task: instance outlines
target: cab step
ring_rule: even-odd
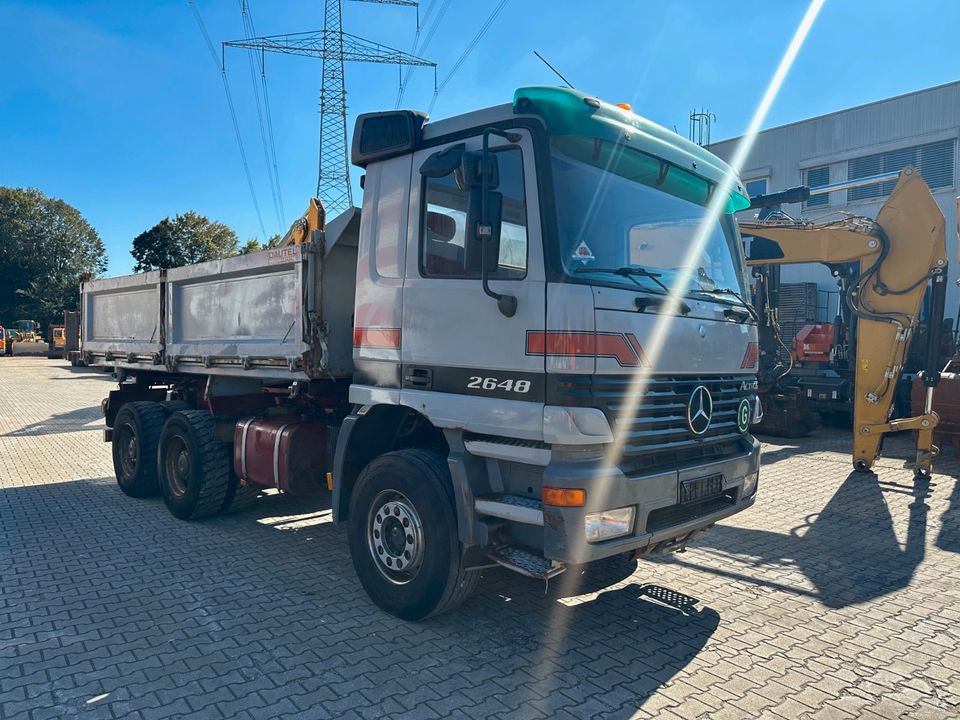
[[[514,546],[501,546],[488,551],[488,557],[498,564],[523,575],[537,579],[548,580],[564,572],[566,567],[563,563],[547,559],[528,550]]]
[[[544,526],[543,518],[542,503],[539,499],[507,494],[499,494],[479,497],[475,499],[475,511],[480,514],[525,524]]]

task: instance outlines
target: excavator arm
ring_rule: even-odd
[[[319,198],[311,198],[307,209],[302,216],[295,221],[279,243],[280,248],[319,240],[325,229],[325,209]]]
[[[928,475],[937,450],[933,444],[933,430],[939,419],[931,407],[933,389],[939,380],[937,361],[947,276],[944,217],[919,173],[911,167],[901,171],[894,190],[874,220],[855,216],[817,224],[773,214],[768,221],[740,222],[741,234],[752,237],[748,266],[818,262],[832,264],[859,261],[859,271],[848,287],[844,301],[858,320],[854,399],[854,436],[853,463],[856,470],[869,471],[878,456],[883,435],[900,430],[916,430],[918,437],[915,473]],[[907,351],[918,326],[921,307],[928,285],[932,289],[928,339],[928,363],[923,375],[928,395],[924,412],[914,418],[890,419],[891,409]]]

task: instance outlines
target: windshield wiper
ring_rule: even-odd
[[[747,311],[749,315],[755,322],[760,323],[760,319],[754,308],[750,304],[746,303],[739,293],[730,288],[714,288],[716,289],[706,290],[702,289],[697,292],[708,294],[725,295],[734,297],[743,307]],[[725,309],[724,314],[729,317],[733,313]]]
[[[638,286],[645,287],[638,281],[635,276],[640,276],[650,278],[667,293],[669,294],[669,289],[664,283],[659,280],[661,274],[653,272],[640,266],[634,265],[615,268],[608,268],[582,267],[576,268],[575,272],[580,273],[593,272],[614,274],[629,278]]]

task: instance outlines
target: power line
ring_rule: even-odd
[[[267,239],[267,235],[255,191],[241,135],[232,95],[224,68],[218,59],[214,46],[198,9],[193,0],[187,0],[210,54],[211,58],[221,77],[243,166],[252,201],[263,237]]]
[[[273,143],[272,130],[269,143],[267,137],[267,131],[264,120],[264,114],[261,102],[256,75],[256,63],[253,54],[248,54],[249,67],[252,87],[257,113],[262,147],[270,183],[270,189],[278,224],[278,233],[283,234],[283,223],[282,214],[278,198],[280,193],[279,175],[277,169],[275,156],[271,159],[270,148]],[[240,0],[240,6],[244,28],[247,38],[255,37],[254,23],[248,0]],[[266,88],[264,69],[261,64],[260,71],[264,89]]]
[[[427,113],[432,112],[439,94],[459,70],[506,5],[509,0],[501,0],[491,13],[455,63],[448,74],[436,89]]]
[[[275,136],[273,128],[268,89],[265,74],[265,60],[261,55],[261,78],[269,137],[273,162],[273,168],[277,190],[281,216],[286,218],[284,206],[277,160],[277,154],[274,140]],[[283,225],[281,222],[281,235],[283,230]]]
[[[434,0],[425,17],[422,26],[418,28],[417,35],[411,53],[425,52],[432,40],[442,20],[450,5],[451,0]],[[410,78],[415,66],[408,66],[402,76],[395,108],[399,108],[408,84]],[[439,7],[439,12],[436,16],[433,25],[428,29],[422,45],[417,45],[422,27],[426,26],[432,13]]]

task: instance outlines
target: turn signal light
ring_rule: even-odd
[[[632,106],[628,103],[618,103],[616,106],[627,111],[632,111]]]
[[[572,488],[566,488],[544,487],[542,493],[542,504],[561,507],[581,507],[585,505],[586,497],[586,493],[584,489]]]

